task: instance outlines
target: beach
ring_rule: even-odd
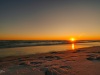
[[[0,75],[100,75],[100,0],[9,0],[0,0]]]
[[[63,51],[57,51],[45,53],[41,53],[28,55],[17,56],[1,57],[0,60],[0,75],[30,75],[28,74],[33,75],[100,75],[100,70],[99,72],[100,66],[100,46],[92,46],[94,47],[79,48],[79,49]]]

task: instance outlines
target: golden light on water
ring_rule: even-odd
[[[72,50],[76,49],[75,48],[75,45],[73,43],[72,45]]]

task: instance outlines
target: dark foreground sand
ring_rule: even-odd
[[[83,48],[71,51],[65,51],[55,52],[39,54],[23,56],[12,57],[0,58],[0,75],[100,75],[100,46],[96,46],[96,47]]]

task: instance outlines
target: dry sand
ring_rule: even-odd
[[[0,75],[100,75],[100,46],[94,46],[96,47],[91,47],[78,49],[71,51],[73,50],[66,51],[54,52],[39,54],[23,56],[19,56],[0,58]]]

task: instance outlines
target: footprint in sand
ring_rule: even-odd
[[[54,59],[58,60],[61,59],[59,56],[47,56],[44,58],[49,59]]]
[[[63,59],[61,57],[57,56],[46,56],[44,57],[39,57],[39,59],[50,61],[54,60],[58,60]]]
[[[29,65],[24,62],[20,63],[19,65],[27,66]]]
[[[85,59],[92,61],[100,61],[100,56],[94,55],[88,55],[89,57]]]
[[[72,69],[71,68],[70,66],[60,66],[60,68],[68,69]]]
[[[44,63],[42,62],[30,62],[30,64],[34,64],[35,65]]]
[[[20,58],[18,58],[18,61],[26,61],[24,59]]]

